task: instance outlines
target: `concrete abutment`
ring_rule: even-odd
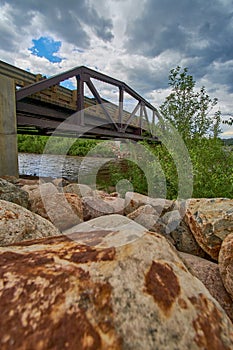
[[[15,91],[15,85],[14,80],[5,76],[0,75],[0,176],[10,175],[18,177],[18,159],[17,136],[17,123],[16,114]]]

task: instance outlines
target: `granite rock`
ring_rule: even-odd
[[[30,201],[30,209],[34,212],[50,221],[61,231],[73,226],[83,221],[83,213],[82,202],[80,198],[76,194],[66,193],[52,192],[51,194],[47,195],[33,197]]]
[[[70,350],[84,349],[95,350],[119,349],[150,350],[154,349],[167,350],[183,349],[230,350],[233,346],[233,326],[226,314],[199,279],[190,273],[164,237],[155,233],[148,232],[138,239],[121,247],[98,248],[98,243],[92,246],[78,243],[65,236],[41,239],[33,242],[24,242],[20,244],[0,249],[0,273],[1,277],[0,290],[0,341],[2,350],[28,349],[39,350],[43,349]],[[93,241],[109,234],[109,230],[96,231]]]
[[[202,281],[211,294],[219,303],[225,311],[233,323],[233,302],[230,296],[227,292],[223,284],[219,270],[218,264],[196,256],[189,254],[180,252],[179,254],[186,266],[192,274]]]
[[[90,220],[101,216],[113,214],[123,214],[125,201],[121,198],[116,197],[112,197],[108,195],[109,196],[101,197],[97,196],[91,197],[93,196],[84,197],[82,198],[83,208],[83,213],[84,221]]]
[[[220,251],[219,256],[219,267],[222,279],[225,287],[228,292],[231,296],[231,297],[233,301],[233,231],[231,234],[226,237],[223,241]]]
[[[160,215],[167,211],[173,205],[174,201],[169,200],[161,198],[153,198],[134,192],[127,192],[125,196],[125,215],[127,215],[131,213],[137,209],[141,206],[147,205],[151,205],[157,212],[159,216]]]
[[[74,193],[78,195],[80,197],[92,196],[93,194],[93,192],[91,188],[87,185],[83,184],[71,183],[64,187],[63,190],[66,193]]]
[[[132,220],[124,216],[117,214],[112,214],[110,215],[98,217],[88,221],[79,224],[62,232],[71,238],[73,237],[77,242],[82,243],[93,245],[93,237],[96,237],[96,232],[102,231],[109,233],[105,236],[101,236],[94,241],[95,245],[98,244],[99,247],[104,248],[113,246],[120,246],[131,242],[139,238],[147,231],[144,227]]]
[[[127,215],[128,218],[135,221],[149,230],[155,232],[163,234],[165,234],[165,226],[161,220],[159,215],[158,214],[158,213],[154,207],[148,204],[147,205],[143,205],[139,207],[134,211]]]
[[[19,188],[15,185],[7,181],[2,178],[0,178],[0,200],[3,200],[15,203],[26,208],[28,208],[28,197],[29,197],[27,192]]]
[[[185,220],[193,234],[200,247],[214,259],[218,261],[218,256],[221,245],[224,238],[229,234],[233,232],[233,200],[229,199],[221,198],[216,198],[212,199],[192,199],[187,202],[187,207],[185,216]]]
[[[194,255],[199,257],[206,258],[210,258],[208,254],[201,248],[195,239],[191,231],[185,222],[181,221],[181,222],[170,234],[174,242],[175,247],[178,251]]]
[[[33,239],[51,236],[59,235],[60,231],[47,220],[38,215],[31,212],[23,207],[13,203],[2,200],[0,200],[0,245],[3,246],[17,242]]]

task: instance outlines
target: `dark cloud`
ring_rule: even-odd
[[[15,33],[11,31],[11,29],[7,26],[0,22],[0,34],[1,38],[0,43],[0,49],[10,52],[14,52],[15,51],[17,42]]]
[[[233,61],[223,63],[219,62],[212,65],[207,68],[208,79],[211,88],[211,84],[214,87],[216,83],[219,84],[225,85],[227,92],[232,94],[233,92]],[[209,92],[211,89],[210,87]]]
[[[84,28],[85,25],[92,29],[95,34],[104,41],[108,41],[113,38],[112,29],[112,21],[98,14],[96,10],[91,6],[87,0],[80,0],[76,1],[70,0],[62,1],[64,0],[50,1],[26,0],[22,1],[14,0],[5,1],[0,1],[0,5],[7,4],[11,6],[10,10],[10,14],[14,22],[13,22],[17,29],[23,31],[32,21],[35,16],[40,14],[43,27],[40,29],[45,32],[49,31],[54,34],[60,39],[73,44],[79,47],[88,48],[90,39]]]
[[[191,1],[183,0],[176,1],[172,0],[147,0],[143,12],[138,14],[137,18],[127,25],[125,46],[131,52],[135,52],[150,57],[154,57],[169,49],[177,50],[187,57],[198,57],[201,70],[212,62],[216,60],[226,61],[233,58],[233,47],[232,43],[233,33],[233,1],[227,3],[220,0],[195,0]]]
[[[129,61],[117,60],[112,64],[113,71],[125,72],[124,81],[129,85],[136,91],[142,95],[147,94],[153,90],[167,88],[168,86],[168,76],[170,68],[166,63],[163,67],[157,68],[149,64],[145,64],[145,60],[141,61],[140,58],[137,62],[135,57],[131,60],[135,63],[132,65]]]
[[[140,68],[139,64],[135,69],[129,69],[128,72],[128,80],[134,82],[135,85],[134,88],[143,95],[147,93],[152,90],[166,88],[168,85],[168,79],[166,75],[169,72],[159,71],[154,69],[150,69],[149,66],[141,66]]]

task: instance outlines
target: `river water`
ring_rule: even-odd
[[[71,181],[90,184],[94,181],[97,174],[101,167],[113,158],[84,157],[72,156],[55,155],[47,154],[37,154],[19,153],[18,159],[19,163],[19,175],[29,175],[43,177],[47,177],[58,178],[62,177],[66,178]]]

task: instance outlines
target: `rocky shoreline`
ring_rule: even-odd
[[[0,287],[1,335],[1,349],[184,349],[232,349],[233,342],[233,200],[221,198],[174,201],[149,197],[128,191],[123,199],[117,192],[110,194],[92,189],[88,186],[69,182],[63,179],[48,180],[8,178],[0,178],[0,229],[1,283]]]

